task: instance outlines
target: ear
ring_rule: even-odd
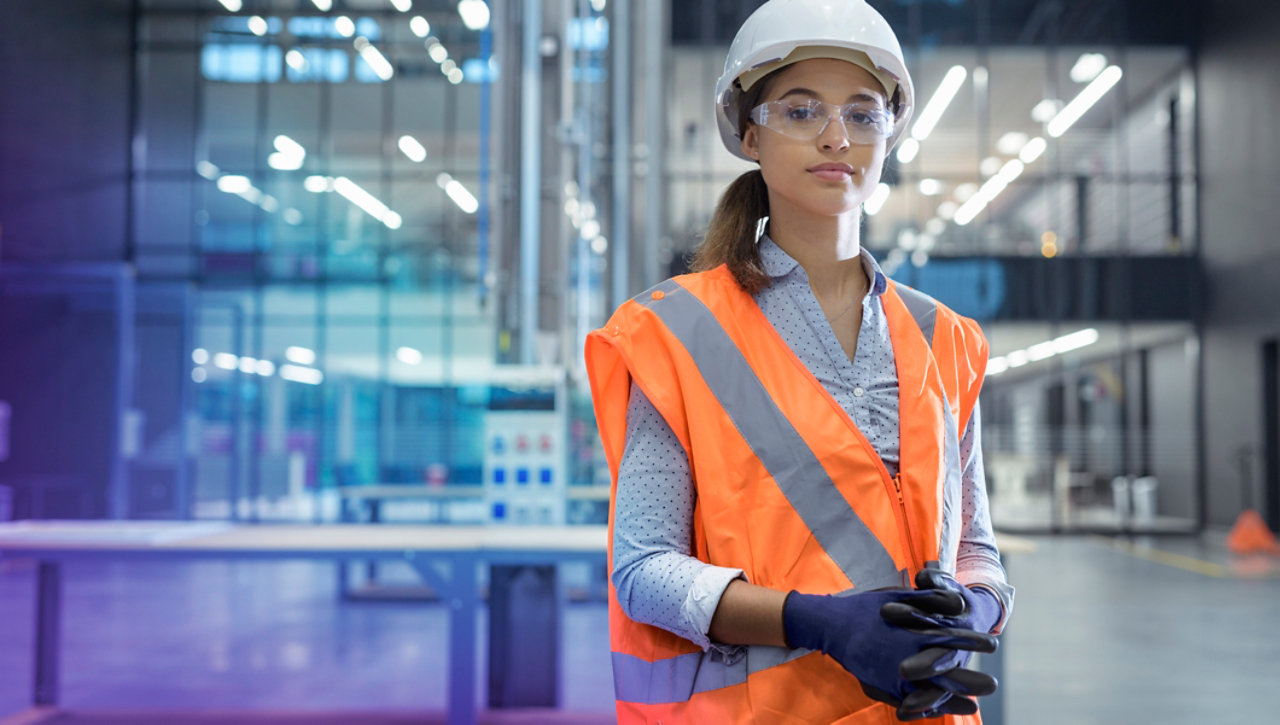
[[[759,136],[758,129],[754,123],[748,123],[741,141],[741,149],[746,156],[758,162],[760,157],[759,146]]]

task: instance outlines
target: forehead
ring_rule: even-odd
[[[852,96],[869,95],[883,102],[885,98],[884,89],[876,79],[864,68],[843,60],[824,58],[815,58],[797,62],[781,69],[771,83],[767,96],[770,100],[779,98],[796,88],[803,88],[814,92],[822,101],[843,103]]]

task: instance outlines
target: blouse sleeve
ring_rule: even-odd
[[[615,496],[612,581],[622,610],[633,621],[657,626],[698,644],[705,651],[713,647],[728,655],[738,648],[711,644],[707,633],[722,594],[730,581],[743,576],[743,570],[711,565],[692,556],[695,494],[687,455],[674,432],[645,395],[633,381],[627,411],[627,434]]]
[[[983,586],[997,595],[1002,605],[1002,618],[993,633],[1000,633],[1013,607],[1014,588],[1008,584],[991,524],[980,438],[980,408],[976,403],[961,440],[962,488],[962,526],[958,549],[956,581],[966,586]]]

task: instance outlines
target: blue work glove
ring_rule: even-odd
[[[937,597],[937,592],[901,589],[882,589],[866,591],[851,590],[835,595],[808,595],[793,591],[788,594],[783,607],[784,630],[789,646],[818,650],[833,658],[858,679],[865,693],[871,698],[898,706],[911,691],[908,682],[898,674],[901,663],[923,651],[934,649],[993,652],[996,645],[994,637],[985,633],[950,627],[914,627],[910,629],[891,623],[881,616],[882,608],[890,604],[904,604],[915,612],[914,603],[929,604]]]
[[[961,695],[979,696],[993,693],[998,685],[993,677],[966,668],[973,652],[941,647],[930,647],[901,661],[899,672],[908,683],[908,695],[903,698],[899,711],[900,719],[914,719],[903,714],[930,717],[948,712],[967,714],[976,708],[976,703]],[[970,589],[961,585],[943,571],[925,568],[916,577],[917,590],[928,590],[932,595],[905,602],[887,602],[880,612],[888,623],[914,630],[927,631],[950,628],[961,628],[987,633],[1000,621],[1002,610],[998,598],[986,588]]]

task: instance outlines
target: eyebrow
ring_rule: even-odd
[[[855,93],[848,98],[846,102],[863,101],[877,103],[883,103],[883,98],[871,95],[867,93]],[[797,87],[789,90],[780,97],[779,100],[794,95],[806,95],[811,97],[818,98],[819,94],[812,90],[801,87]]]

